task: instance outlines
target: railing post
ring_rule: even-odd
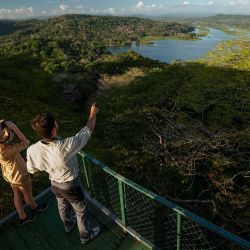
[[[122,181],[118,179],[119,190],[120,204],[121,214],[122,218],[121,218],[124,225],[126,225],[125,207],[125,198],[124,185]]]
[[[87,190],[88,193],[91,193],[91,189],[90,185],[89,176],[88,174],[86,161],[84,156],[81,156],[83,164],[83,168],[86,180]]]
[[[182,220],[181,215],[178,211],[177,213],[177,250],[180,250],[181,248],[181,234]]]

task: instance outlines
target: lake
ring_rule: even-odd
[[[198,59],[205,55],[208,52],[214,49],[216,44],[223,41],[233,39],[238,37],[236,36],[228,35],[221,31],[213,28],[209,28],[209,33],[206,37],[201,37],[201,40],[194,40],[196,41],[188,40],[156,40],[153,44],[149,45],[137,45],[134,41],[131,46],[121,47],[111,47],[107,49],[114,54],[125,52],[131,49],[136,52],[146,57],[163,62],[170,62],[174,60],[181,60],[185,61]]]

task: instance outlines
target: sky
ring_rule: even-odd
[[[112,15],[136,15],[159,16],[177,16],[181,15],[188,16],[194,15],[195,16],[209,15],[222,13],[223,14],[250,14],[250,0],[0,0],[0,19],[28,18],[42,16],[50,16],[77,13],[75,14]]]

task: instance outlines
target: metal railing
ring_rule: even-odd
[[[174,203],[148,190],[126,178],[118,174],[94,158],[82,152],[80,154],[83,166],[85,182],[84,183],[86,191],[95,199],[103,205],[110,211],[119,218],[124,226],[131,229],[136,232],[153,245],[161,249],[183,249],[187,250],[190,249],[194,250],[199,249],[250,249],[250,242],[243,239],[186,210]]]

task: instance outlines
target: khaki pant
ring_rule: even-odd
[[[80,238],[88,238],[90,235],[90,228],[89,223],[87,217],[87,213],[86,200],[85,198],[82,184],[79,184],[79,185],[68,190],[64,190],[52,185],[51,187],[52,191],[55,195],[57,200],[59,213],[62,221],[63,221],[65,227],[69,227],[72,225],[71,208],[72,207],[76,215],[77,223],[80,236]]]

